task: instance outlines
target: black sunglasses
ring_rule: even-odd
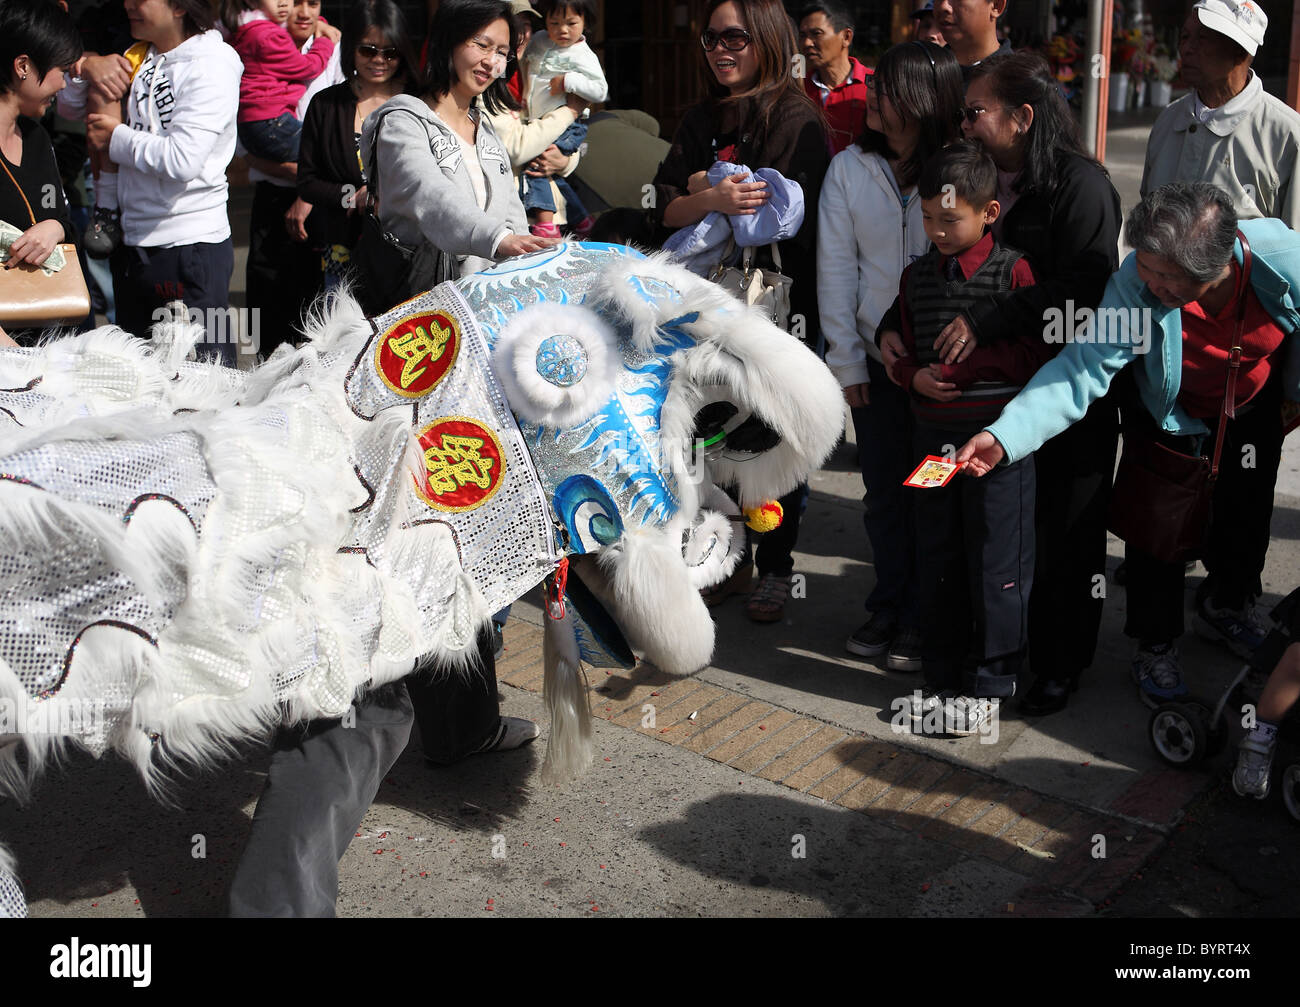
[[[736,28],[730,28],[720,33],[708,29],[703,32],[700,39],[702,46],[706,52],[713,52],[720,42],[725,50],[735,52],[744,50],[752,42],[752,37],[747,30]]]
[[[381,48],[369,43],[362,43],[357,45],[356,52],[367,59],[380,55],[387,61],[395,61],[401,58],[400,50],[395,47],[389,47]]]

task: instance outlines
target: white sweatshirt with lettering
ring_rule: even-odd
[[[118,190],[126,245],[161,248],[223,241],[231,236],[227,212],[226,170],[235,151],[239,83],[243,69],[240,58],[214,29],[192,37],[165,54],[152,47],[133,79],[127,101],[127,122],[113,130],[108,154],[119,167]]]

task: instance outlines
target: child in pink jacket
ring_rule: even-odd
[[[315,41],[308,52],[303,53],[284,27],[292,10],[292,0],[223,0],[223,20],[232,34],[231,44],[244,62],[237,122],[238,136],[245,149],[253,156],[280,163],[297,161],[302,124],[293,113],[309,82],[324,72],[341,32],[322,21],[318,22]]]

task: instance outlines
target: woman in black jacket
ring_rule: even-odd
[[[10,246],[11,262],[37,265],[49,257],[57,244],[74,241],[70,216],[50,138],[38,121],[64,85],[64,75],[82,54],[80,38],[70,15],[48,0],[8,0],[0,6],[0,168],[0,219],[22,232]]]
[[[948,362],[966,358],[978,343],[995,342],[1013,333],[1044,332],[1049,308],[1059,309],[1072,319],[1071,309],[1095,309],[1118,262],[1120,199],[1104,168],[1083,149],[1075,119],[1062,98],[1047,63],[1033,52],[994,55],[974,68],[966,94],[966,134],[981,141],[998,166],[1002,216],[993,229],[1001,242],[1025,253],[1038,279],[1037,285],[986,298],[952,323],[935,344]],[[1037,478],[1036,560],[1029,616],[1030,663],[1037,679],[1020,704],[1024,713],[1041,716],[1062,709],[1094,655],[1104,599],[1106,518],[1118,439],[1118,416],[1113,396],[1095,402],[1084,419],[1044,445],[1035,455]]]
[[[700,222],[712,210],[730,214],[753,214],[767,199],[764,183],[735,174],[710,187],[706,172],[716,161],[774,169],[803,188],[806,209],[802,226],[795,236],[779,244],[783,272],[791,278],[791,331],[816,350],[819,343],[816,291],[816,234],[818,195],[829,163],[823,117],[790,70],[797,48],[791,20],[778,0],[711,0],[702,40],[702,83],[708,97],[687,112],[654,179],[655,201],[650,215],[662,241],[673,230]],[[800,512],[808,491],[805,484],[781,499],[785,517],[781,526],[761,538],[756,557],[760,581],[745,607],[750,619],[762,622],[780,621],[790,589]],[[746,562],[731,579],[705,597],[712,602],[743,586],[751,574]]]
[[[360,0],[350,10],[344,22],[340,58],[346,81],[323,91],[310,104],[303,125],[298,166],[298,195],[312,206],[311,237],[321,248],[325,290],[330,291],[341,282],[360,232],[359,210],[367,205],[368,193],[359,155],[359,139],[364,118],[395,95],[405,92],[416,77],[415,55],[404,16],[392,0]]]

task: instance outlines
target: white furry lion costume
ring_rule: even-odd
[[[685,674],[709,663],[714,628],[698,591],[730,574],[739,553],[732,503],[713,484],[731,485],[746,508],[788,492],[824,461],[843,429],[843,398],[833,377],[808,349],[713,285],[665,261],[616,246],[567,244],[446,284],[370,320],[346,297],[317,317],[305,344],[245,373],[183,361],[194,336],[182,325],[158,327],[151,345],[110,327],[27,350],[0,351],[0,792],[22,797],[46,760],[70,740],[98,753],[112,748],[135,763],[153,787],[173,761],[207,763],[283,721],[344,716],[358,690],[400,679],[426,654],[463,662],[488,614],[525,593],[574,556],[570,607],[547,622],[547,691],[553,719],[548,771],[572,776],[588,757],[589,720],[578,658],[630,657],[626,641],[664,670]]]

